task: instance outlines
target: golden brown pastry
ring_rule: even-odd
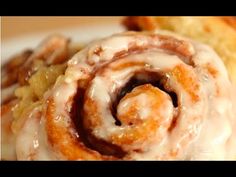
[[[236,159],[236,93],[229,79],[223,60],[226,65],[232,80],[234,80],[235,50],[234,40],[235,30],[235,18],[223,17],[130,17],[125,20],[126,27],[133,30],[147,30],[152,32],[125,32],[94,41],[87,45],[82,50],[69,46],[69,40],[63,36],[57,35],[49,37],[35,50],[28,50],[16,56],[3,66],[2,89],[3,98],[1,107],[2,147],[2,159],[8,160],[147,160],[211,160]],[[228,35],[221,35],[224,27]],[[214,47],[219,55],[213,50],[210,46]],[[173,32],[166,31],[156,29],[166,29]]]
[[[30,107],[25,107],[20,115],[18,113],[13,124],[13,129],[16,134],[16,149],[17,159],[24,160],[120,160],[165,160],[186,159],[190,160],[203,159],[232,159],[236,157],[236,120],[234,111],[232,86],[228,78],[226,69],[217,54],[209,46],[175,35],[169,35],[164,33],[123,32],[91,43],[75,55],[68,61],[66,71],[58,77],[52,87],[44,93],[42,99],[32,103]],[[29,79],[30,88],[34,82],[39,83],[38,76],[39,71]],[[23,98],[28,93],[19,88],[17,92],[18,97]],[[31,90],[38,90],[34,86]],[[21,99],[21,103],[25,101]]]
[[[175,17],[143,17],[128,17],[124,20],[123,24],[130,30],[151,30],[162,29],[169,30],[174,32],[191,38],[192,39],[202,42],[209,45],[214,48],[224,62],[229,74],[232,81],[236,84],[236,17],[185,17],[181,16]]]

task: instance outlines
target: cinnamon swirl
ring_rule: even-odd
[[[228,77],[227,71],[218,55],[208,46],[192,40],[160,32],[123,32],[91,43],[72,57],[67,63],[65,73],[60,75],[53,86],[43,94],[42,98],[26,110],[15,120],[14,124],[16,128],[16,149],[17,159],[24,160],[53,160],[57,159],[66,160],[140,160],[211,159],[234,159],[236,155],[236,147],[235,143],[236,133],[236,119],[233,104],[233,89]]]

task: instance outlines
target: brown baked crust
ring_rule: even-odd
[[[222,16],[224,17],[221,17],[222,20],[235,29],[236,29],[236,17]]]
[[[228,71],[231,80],[236,84],[236,17],[226,17],[228,16],[220,17],[182,17],[178,16],[174,17],[170,17],[166,16],[162,17],[156,16],[158,17],[145,16],[147,17],[141,16],[135,17],[126,17],[123,22],[128,30],[146,30],[151,31],[149,30],[163,29],[172,31],[199,41],[207,44],[214,48],[219,55],[222,59]]]

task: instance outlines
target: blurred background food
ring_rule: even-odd
[[[226,16],[222,17],[218,16],[195,16],[197,17],[188,16],[134,16],[130,17],[126,17],[123,21],[123,25],[124,24],[128,30],[133,30],[144,31],[142,30],[150,31],[159,29],[164,30],[168,30],[187,37],[194,40],[201,42],[210,46],[216,51],[223,61],[229,73],[231,79],[236,85],[236,22],[236,17],[230,16]]]

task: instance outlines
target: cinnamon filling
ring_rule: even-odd
[[[75,94],[73,101],[72,109],[70,114],[76,128],[78,135],[78,141],[82,142],[86,147],[90,149],[98,152],[103,155],[113,156],[117,158],[123,158],[127,153],[120,147],[116,145],[101,139],[99,139],[92,134],[92,133],[85,129],[83,119],[84,119],[83,114],[83,108],[85,97],[84,98],[85,93],[85,89],[78,88],[76,96]],[[117,107],[121,100],[123,98],[133,90],[139,86],[151,85],[155,88],[158,88],[163,91],[167,93],[171,97],[172,103],[174,107],[178,108],[178,101],[177,94],[174,92],[166,89],[164,85],[165,85],[165,80],[163,74],[151,71],[140,71],[135,73],[133,77],[119,90],[117,91],[115,100],[113,100],[110,106],[111,112],[114,119],[116,120],[115,123],[116,126],[121,126],[122,124],[117,115]],[[136,123],[135,121],[134,123],[130,122],[131,123],[127,124],[131,126]],[[174,125],[170,125],[171,129],[175,126]],[[176,125],[176,120],[172,122]],[[139,149],[134,150],[139,152]],[[90,111],[96,111],[95,109]]]

